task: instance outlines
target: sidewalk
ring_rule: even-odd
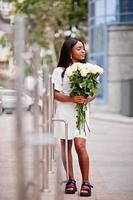
[[[133,175],[132,171],[133,167],[133,123],[133,118],[123,117],[125,116],[116,115],[108,113],[92,113],[91,116],[91,132],[88,137],[87,145],[90,157],[90,176],[91,184],[95,187],[92,191],[92,196],[87,198],[88,197],[80,197],[78,193],[72,195],[68,195],[64,194],[65,182],[59,185],[60,189],[60,193],[58,193],[58,200],[84,200],[88,199],[93,200],[133,200]],[[78,190],[80,190],[81,182],[81,176],[78,164],[77,156],[74,151],[74,161],[75,177],[77,182]],[[52,197],[48,199],[48,200],[52,200]],[[48,197],[46,193],[44,196]]]
[[[131,118],[119,115],[108,113],[98,113],[94,112],[96,113],[91,114],[91,125],[92,135],[91,133],[88,140],[88,144],[91,160],[91,171],[92,181],[94,185],[94,199],[99,200],[133,200],[133,172],[132,174],[133,164],[133,118]]]
[[[94,113],[92,110],[91,117],[91,118],[99,120],[114,122],[118,123],[131,124],[133,125],[133,117],[130,117],[114,113],[102,112],[98,112],[94,111]]]
[[[111,114],[103,113],[95,113],[97,112],[91,114],[91,132],[88,136],[87,145],[90,157],[90,176],[91,184],[95,187],[92,191],[92,197],[79,197],[78,192],[73,195],[68,195],[64,194],[65,180],[65,174],[63,170],[61,180],[58,175],[56,181],[56,166],[58,166],[58,174],[63,168],[62,164],[55,163],[54,173],[50,173],[50,179],[49,192],[45,192],[41,193],[41,200],[87,200],[85,199],[94,200],[133,200],[133,127],[132,118],[125,117]],[[15,138],[13,124],[13,119],[12,115],[4,115],[0,117],[0,160],[0,200],[16,200],[16,183],[15,179],[16,175],[15,169],[16,165],[14,153],[14,146]],[[76,153],[74,152],[74,161],[75,177],[77,182],[78,190],[79,191],[81,184],[81,176],[80,172]],[[26,127],[27,129],[31,129],[31,125],[29,113],[25,120],[27,124]]]

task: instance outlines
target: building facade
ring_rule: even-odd
[[[100,110],[113,112],[117,113],[121,113],[125,115],[132,116],[133,114],[133,107],[131,102],[133,102],[133,97],[132,93],[133,85],[133,0],[89,0],[89,37],[90,47],[89,58],[91,62],[95,62],[104,68],[104,74],[101,80],[101,91],[97,98],[95,102],[95,107]]]

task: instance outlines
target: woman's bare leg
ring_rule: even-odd
[[[74,179],[73,165],[72,152],[72,140],[68,140],[68,160],[69,174],[69,179]],[[65,170],[66,170],[66,166],[65,151],[65,140],[61,139],[61,151],[62,159]]]
[[[86,149],[86,140],[82,138],[75,138],[74,141],[75,147],[78,157],[80,168],[82,176],[82,181],[87,181],[88,183],[89,179],[89,158],[88,153]]]

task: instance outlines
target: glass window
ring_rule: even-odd
[[[104,2],[104,0],[99,0],[95,2],[95,13],[96,17],[103,16],[105,15]]]
[[[95,64],[96,64],[102,67],[104,66],[104,55],[101,55],[97,56],[90,56],[89,62]],[[101,77],[100,75],[100,81],[101,85],[99,95],[98,93],[98,98],[101,99],[103,99],[105,94],[105,86],[104,88],[105,82],[105,74],[104,73]]]
[[[111,15],[113,16],[108,16],[106,17],[106,21],[109,25],[109,23],[113,23],[117,21],[119,19],[117,18],[119,17],[115,16]]]
[[[119,12],[118,9],[118,7],[117,0],[110,0],[112,1],[108,0],[107,0],[106,5],[106,15],[114,15]]]
[[[95,34],[94,36],[95,32],[94,30],[96,29],[91,29],[90,32],[90,52],[93,53],[94,52],[94,48],[95,42],[94,44],[95,38]]]
[[[89,9],[90,15],[90,17],[94,17],[95,16],[95,12],[94,3],[91,3],[90,6],[90,11]]]
[[[105,23],[105,17],[98,17],[95,19],[95,23],[97,26]]]
[[[103,26],[99,26],[97,27],[96,27],[90,30],[90,52],[93,53],[103,53],[104,49],[104,28]]]
[[[101,82],[100,93],[98,94],[98,98],[103,98],[104,96],[104,73],[101,77],[100,75],[100,84]],[[95,58],[96,62],[96,64],[97,64],[102,67],[104,66],[104,57],[105,56],[102,55],[98,56]]]
[[[107,20],[106,18],[107,23],[115,23],[113,22],[124,23],[133,22],[133,0],[110,0],[112,1],[107,0],[106,8],[107,14]]]
[[[95,33],[95,52],[103,52],[104,50],[104,34],[103,27],[101,26],[97,27],[96,26]]]
[[[90,24],[92,27],[95,23],[95,18],[91,18],[93,19],[90,19]]]
[[[122,13],[133,12],[133,1],[131,0],[120,0],[120,13]]]
[[[119,19],[120,17],[120,22],[124,23],[124,22],[128,23],[126,22],[130,23],[128,22],[133,22],[133,14],[128,15],[130,14],[126,15],[120,15]]]

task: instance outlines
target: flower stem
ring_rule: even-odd
[[[86,118],[86,112],[87,106],[84,104],[76,104],[76,113],[77,111],[76,118],[76,125],[78,130],[80,131],[82,131],[80,130],[85,128]]]

